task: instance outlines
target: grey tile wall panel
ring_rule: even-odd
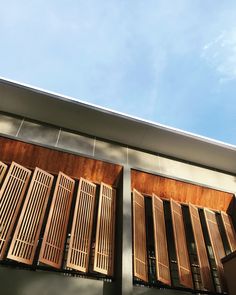
[[[80,153],[92,156],[93,154],[94,143],[95,139],[70,132],[64,131],[62,129],[58,142],[57,147],[63,148],[63,149]]]
[[[149,170],[154,172],[158,172],[159,171],[158,162],[159,160],[157,156],[140,151],[132,149],[129,149],[128,152],[128,165],[132,167],[137,168]]]
[[[51,146],[53,146],[56,144],[59,132],[59,129],[50,126],[37,123],[29,121],[24,121],[18,135],[18,137],[24,139],[44,144]]]
[[[95,159],[97,157],[106,160],[122,164],[126,164],[127,162],[127,148],[116,144],[111,143],[98,140],[96,140],[95,147],[95,151],[94,155]]]
[[[18,131],[20,126],[23,119],[22,118],[18,118],[11,116],[10,116],[3,114],[0,113],[0,133],[8,135],[15,136],[16,135]]]
[[[22,270],[5,267],[0,266],[1,294],[8,295],[51,295],[77,295],[81,294],[86,295],[104,295],[104,282],[102,281],[91,279],[75,277],[69,277],[65,275],[41,271],[36,271]]]

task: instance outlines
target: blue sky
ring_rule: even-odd
[[[236,1],[188,0],[163,1],[159,0],[110,0],[62,1],[44,0],[36,1],[0,0],[0,76],[73,97],[121,112],[230,143],[236,145]]]

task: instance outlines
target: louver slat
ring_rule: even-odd
[[[225,257],[225,252],[222,240],[218,226],[216,218],[215,213],[207,209],[204,209],[204,213],[206,221],[208,231],[213,251],[215,258],[216,266],[222,289],[225,290],[225,282],[224,277],[223,266],[221,262],[221,258]]]
[[[147,260],[146,237],[145,214],[145,209],[144,196],[136,190],[134,188],[133,193],[133,238],[134,260],[134,276],[146,282],[148,281],[148,273]]]
[[[4,259],[6,249],[17,217],[19,212],[20,207],[28,184],[31,173],[31,171],[14,162],[13,161],[4,181],[2,187],[0,191],[0,260]]]
[[[230,249],[232,252],[236,250],[236,235],[235,231],[231,218],[227,213],[223,212],[221,212],[221,216],[223,223],[224,227],[227,237],[229,243]]]
[[[0,186],[1,184],[3,179],[5,175],[7,169],[7,165],[0,161]]]
[[[41,248],[39,257],[39,261],[43,263],[59,269],[61,266],[66,236],[66,232],[68,223],[70,210],[73,194],[75,181],[68,176],[60,172],[59,172],[54,192],[47,222]]]
[[[52,185],[53,179],[52,175],[38,168],[36,168],[33,175],[26,197],[16,228],[8,253],[7,258],[30,265],[33,263],[34,256],[36,249],[42,224]]]
[[[73,219],[70,242],[69,245],[67,261],[66,266],[73,269],[78,270],[85,273],[88,271],[89,261],[90,248],[94,213],[94,209],[96,193],[96,185],[82,178],[80,178],[79,186],[76,201],[74,214]]]
[[[205,244],[204,239],[199,213],[197,207],[191,204],[189,204],[189,208],[190,216],[196,247],[199,264],[200,270],[200,274],[203,287],[207,290],[214,292],[214,287],[212,279],[210,266],[208,258],[207,251]]]
[[[187,247],[185,231],[183,218],[181,205],[171,199],[171,210],[173,229],[175,242],[175,246],[178,265],[179,279],[180,283],[184,286],[189,288],[193,288],[193,286],[191,270],[188,252]]]
[[[171,285],[170,271],[169,266],[169,261],[167,245],[166,232],[164,213],[163,202],[163,201],[153,193],[152,198],[153,221],[154,229],[155,246],[156,266],[156,276],[157,280],[169,285]]]
[[[99,200],[98,213],[97,225],[96,230],[95,253],[94,262],[94,271],[107,275],[111,276],[113,275],[114,253],[115,228],[115,210],[116,192],[111,186],[101,183]]]

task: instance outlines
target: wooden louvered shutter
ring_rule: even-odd
[[[166,231],[164,213],[163,201],[158,197],[154,194],[153,193],[152,198],[153,221],[154,229],[155,247],[156,265],[156,276],[157,280],[169,285],[171,285],[170,271],[169,266],[169,261],[167,244]]]
[[[189,288],[193,288],[191,269],[188,252],[184,224],[181,205],[172,199],[171,200],[171,210],[173,229],[175,242],[175,246],[178,266],[179,278],[180,283],[184,286]]]
[[[236,235],[235,231],[231,218],[227,213],[223,212],[221,212],[221,216],[223,223],[227,238],[229,243],[230,249],[232,252],[236,250]]]
[[[203,287],[207,290],[214,292],[214,287],[212,279],[210,266],[208,258],[207,251],[205,243],[199,214],[197,207],[191,204],[189,204],[189,208],[190,216],[196,247],[199,264],[200,270],[200,274]]]
[[[63,252],[66,238],[66,233],[69,217],[75,182],[73,179],[61,172],[59,172],[54,192],[47,222],[41,248],[39,257],[39,261],[43,263],[54,267],[59,269],[61,266],[63,256]]]
[[[69,245],[67,261],[66,266],[73,269],[86,273],[88,270],[91,239],[93,224],[94,211],[96,192],[96,185],[82,178],[80,178],[79,186],[76,201],[73,219],[70,241]]]
[[[206,221],[208,231],[215,259],[218,275],[221,283],[222,289],[225,290],[225,282],[224,277],[223,266],[221,262],[221,258],[225,257],[225,252],[222,240],[218,226],[216,218],[215,213],[207,209],[204,209],[204,213]]]
[[[97,224],[96,231],[95,251],[94,264],[94,271],[111,276],[113,275],[114,261],[114,257],[115,225],[115,210],[116,196],[116,192],[111,186],[101,183],[99,199]]]
[[[5,175],[7,169],[7,165],[0,161],[0,186],[1,184],[3,179]]]
[[[20,207],[22,203],[23,199],[29,180],[31,173],[31,171],[14,162],[13,161],[4,181],[2,187],[0,191],[0,260],[4,258],[6,249],[17,217],[19,212]]]
[[[27,264],[32,264],[33,262],[34,256],[38,242],[39,236],[43,221],[44,216],[50,193],[52,185],[53,179],[52,175],[38,168],[36,168],[33,175],[26,197],[16,228],[8,253],[7,258],[20,262]]]
[[[133,245],[134,257],[133,261],[134,265],[134,276],[146,282],[148,282],[148,272],[147,259],[146,236],[145,211],[145,207],[144,196],[136,190],[134,188],[133,193]]]

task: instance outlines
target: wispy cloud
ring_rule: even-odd
[[[219,75],[219,82],[226,82],[232,80],[236,80],[236,27],[228,31],[224,31],[217,36],[214,40],[206,44],[203,48],[202,58],[205,58],[208,63],[216,70]]]

